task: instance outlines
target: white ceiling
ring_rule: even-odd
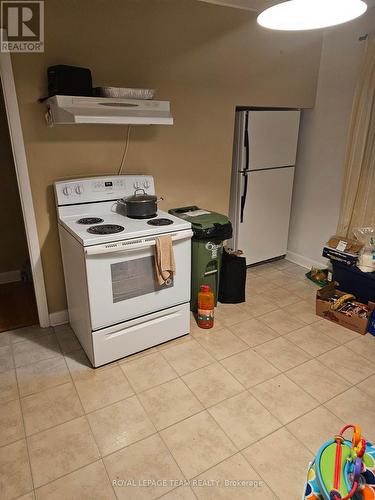
[[[252,10],[260,12],[271,6],[281,2],[282,0],[199,0],[206,2],[226,6],[248,10]],[[375,6],[375,0],[365,0],[369,7]]]

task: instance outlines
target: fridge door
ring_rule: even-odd
[[[248,190],[243,223],[239,224],[238,229],[237,248],[244,251],[248,265],[285,255],[287,250],[288,235],[294,175],[294,167],[281,168],[253,171],[248,174]]]
[[[286,110],[270,111],[258,110],[260,111],[249,111],[250,162],[250,170],[254,170],[294,165],[296,161],[296,157],[300,116],[300,111],[296,110],[284,111]]]

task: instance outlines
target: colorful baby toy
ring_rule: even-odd
[[[306,486],[303,500],[375,500],[375,448],[362,438],[360,426],[349,424],[342,428],[340,433],[322,445],[315,458],[309,467]],[[342,435],[349,429],[353,429],[352,441],[346,440]]]

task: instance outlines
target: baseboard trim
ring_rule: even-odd
[[[320,261],[316,261],[305,256],[289,251],[287,251],[286,258],[286,260],[301,266],[307,269],[311,269],[311,267],[324,268],[328,265],[323,261],[325,260]]]
[[[5,272],[0,273],[0,284],[4,284],[8,283],[17,282],[21,281],[21,271],[19,270],[15,270],[11,271]]]
[[[50,324],[52,326],[57,326],[68,323],[69,321],[69,315],[67,310],[61,310],[63,311],[59,311],[52,313],[49,314]]]

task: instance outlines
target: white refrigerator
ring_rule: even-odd
[[[230,199],[230,216],[233,226],[233,237],[229,244],[234,250],[243,250],[248,265],[284,256],[287,250],[290,215],[300,119],[300,110],[280,108],[238,108],[236,112]]]

